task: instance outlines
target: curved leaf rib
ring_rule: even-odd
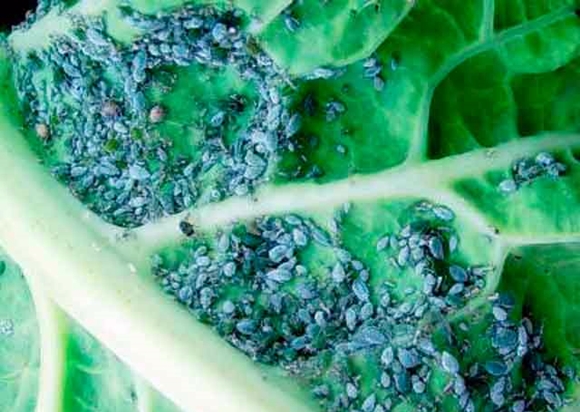
[[[330,208],[351,201],[366,201],[376,199],[393,199],[413,196],[420,197],[427,197],[431,194],[434,201],[445,201],[436,197],[437,190],[442,191],[446,190],[452,182],[473,176],[478,176],[489,170],[498,169],[508,169],[513,162],[522,156],[531,155],[543,150],[553,150],[580,146],[580,135],[568,135],[546,134],[504,144],[492,149],[482,149],[463,154],[416,165],[406,165],[373,175],[363,176],[355,176],[336,182],[319,185],[310,183],[264,188],[250,198],[234,198],[181,213],[144,226],[135,230],[136,239],[154,249],[182,238],[179,228],[179,221],[186,219],[201,228],[209,228],[225,224],[240,219],[248,219],[262,215],[283,213],[293,211]]]

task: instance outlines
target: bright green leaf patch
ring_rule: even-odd
[[[2,304],[0,308],[0,410],[19,412],[29,412],[35,409],[40,362],[39,355],[39,333],[33,300],[26,286],[26,282],[17,266],[2,252],[0,256],[0,300]]]
[[[540,0],[523,0],[519,1],[503,0],[495,0],[494,15],[494,28],[499,31],[507,29],[537,18],[549,13],[564,9],[570,9],[578,5],[577,0],[556,0],[547,2]]]
[[[106,412],[126,411],[179,412],[178,408],[160,394],[152,389],[146,382],[133,374],[131,370],[83,329],[72,321],[63,319],[65,326],[66,365],[64,374],[65,378],[63,392],[63,410],[88,412],[96,410]]]

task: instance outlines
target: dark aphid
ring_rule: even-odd
[[[179,223],[179,228],[182,233],[186,236],[188,237],[192,237],[195,233],[195,231],[194,226],[190,223],[184,220]]]
[[[235,113],[239,113],[243,112],[245,108],[247,103],[246,99],[243,95],[239,94],[234,94],[230,95],[227,102],[227,106],[228,110],[233,112]]]

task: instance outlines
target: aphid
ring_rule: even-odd
[[[141,166],[134,164],[136,165],[131,165],[128,170],[129,176],[131,179],[139,181],[148,179],[151,175],[148,170]]]
[[[374,312],[374,308],[372,303],[370,302],[366,302],[362,307],[359,314],[360,319],[363,321],[372,317]]]
[[[275,282],[282,283],[286,282],[292,279],[292,274],[289,270],[279,269],[275,269],[270,271],[266,274],[266,277],[270,280]]]
[[[499,183],[498,189],[503,193],[509,194],[514,192],[517,191],[518,187],[517,183],[512,179],[506,179]]]
[[[356,328],[357,316],[356,311],[351,307],[346,310],[345,315],[345,320],[347,328],[352,331]]]
[[[442,260],[444,259],[444,252],[443,245],[440,238],[436,236],[433,236],[429,238],[428,243],[428,247],[431,254],[435,259]]]
[[[333,268],[331,275],[334,282],[339,283],[343,282],[345,280],[346,276],[345,270],[341,264],[337,262]]]
[[[236,323],[236,330],[242,334],[245,335],[252,335],[255,331],[257,327],[256,321],[255,321],[251,319],[244,319]]]
[[[353,383],[349,382],[346,385],[346,393],[349,399],[356,399],[358,396],[358,388]]]
[[[441,365],[444,371],[453,375],[456,375],[459,371],[459,364],[456,358],[448,352],[444,351],[443,353],[442,351],[441,361]]]
[[[226,300],[222,305],[222,311],[227,315],[229,315],[235,312],[236,308],[235,304],[231,301],[230,300]]]
[[[353,339],[359,346],[363,347],[378,346],[383,344],[386,342],[386,338],[384,334],[377,328],[372,326],[366,326],[359,329],[353,338]]]
[[[376,405],[376,396],[374,393],[370,395],[363,401],[361,408],[363,412],[373,412],[374,409]]]
[[[233,277],[236,271],[236,264],[233,262],[229,262],[224,265],[222,270],[223,270],[224,275],[228,277]]]
[[[410,248],[406,246],[405,246],[400,249],[398,254],[397,257],[397,263],[400,267],[404,267],[407,263],[409,259],[410,255]]]
[[[326,121],[330,122],[335,120],[338,116],[343,114],[346,110],[346,109],[345,105],[340,102],[334,100],[329,102],[325,105],[326,115]]]
[[[89,41],[96,46],[103,47],[107,46],[109,45],[109,41],[102,33],[91,27],[87,29],[85,33]]]
[[[464,292],[465,288],[464,284],[462,283],[456,283],[449,289],[448,294],[451,295],[458,295]]]
[[[381,375],[380,379],[380,383],[383,388],[389,388],[391,384],[391,376],[386,372],[382,372]]]
[[[390,366],[392,363],[394,359],[394,352],[393,348],[389,346],[382,351],[381,356],[381,361],[382,365],[386,368]]]
[[[516,347],[518,340],[518,334],[514,331],[510,329],[504,328],[498,328],[492,337],[492,345],[497,348],[509,349],[513,349]]]
[[[441,205],[437,205],[432,208],[432,211],[435,216],[440,219],[446,221],[450,221],[454,220],[455,216],[454,212],[449,208],[446,206]]]
[[[381,91],[383,90],[385,86],[385,82],[381,76],[375,76],[373,79],[373,86],[377,91]]]
[[[395,373],[394,376],[394,380],[395,386],[398,392],[405,394],[409,392],[411,388],[411,385],[408,373],[404,371],[400,371],[402,372]]]
[[[179,290],[178,295],[179,300],[185,303],[189,302],[193,295],[193,290],[194,289],[189,286],[185,286]]]
[[[490,399],[496,406],[501,407],[505,404],[505,397],[503,393],[505,388],[505,378],[501,378],[491,387],[490,392]]]
[[[397,357],[402,366],[407,369],[410,369],[420,365],[421,361],[415,349],[408,349],[402,348],[398,350]]]
[[[503,322],[503,321],[507,320],[508,315],[506,310],[501,307],[497,306],[493,306],[492,311],[492,313],[494,317],[497,321]]]
[[[459,241],[458,235],[452,234],[449,238],[448,246],[450,254],[456,251],[458,247]]]
[[[281,262],[288,254],[292,252],[290,248],[288,246],[284,245],[278,245],[270,249],[268,253],[269,258],[274,262],[277,263]]]
[[[352,290],[356,297],[361,301],[368,301],[369,299],[369,291],[368,287],[364,281],[359,277],[353,282],[352,289]]]
[[[468,279],[468,274],[466,270],[462,267],[457,265],[451,265],[449,268],[449,273],[453,280],[460,283],[465,283]]]
[[[500,361],[488,361],[484,363],[484,368],[490,375],[498,377],[504,375],[508,372],[508,368],[507,366],[504,362]]]
[[[418,379],[412,379],[412,385],[413,391],[417,394],[421,394],[425,392],[426,388],[426,387],[425,383],[421,380],[417,378]],[[415,374],[412,378],[416,378]]]
[[[320,229],[316,227],[315,226],[312,230],[312,236],[315,241],[320,244],[324,246],[330,246],[333,244],[332,243],[328,236],[325,232]]]
[[[464,378],[459,375],[455,377],[453,384],[453,389],[454,393],[458,396],[462,396],[466,391],[467,390]]]
[[[377,241],[377,252],[379,252],[387,248],[391,239],[390,236],[386,235],[387,236],[384,236]]]
[[[524,412],[526,408],[526,404],[524,400],[518,400],[513,403],[511,410],[511,412]]]
[[[223,111],[218,111],[217,113],[213,115],[210,119],[210,125],[215,128],[221,127],[224,122],[226,117],[226,113]]]
[[[179,224],[179,228],[182,233],[187,237],[191,237],[195,234],[195,230],[192,224],[184,220],[182,220]]]

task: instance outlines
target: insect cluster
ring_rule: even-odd
[[[541,359],[541,332],[527,319],[520,325],[509,320],[510,300],[500,295],[494,303],[489,332],[495,358],[484,364],[467,362],[470,346],[458,337],[466,326],[451,325],[446,320],[464,308],[469,299],[477,295],[484,285],[484,275],[494,269],[486,265],[465,267],[455,262],[461,244],[453,228],[454,213],[445,206],[422,202],[412,208],[413,218],[397,232],[377,239],[376,249],[391,265],[392,270],[422,279],[423,288],[401,290],[377,273],[372,273],[369,267],[344,245],[341,236],[343,225],[351,210],[349,204],[339,210],[326,229],[313,220],[293,215],[260,218],[205,238],[194,237],[186,259],[173,259],[159,255],[154,258],[153,269],[163,288],[231,343],[256,361],[279,366],[308,384],[325,411],[385,412],[406,403],[421,411],[444,410],[443,400],[452,397],[462,410],[475,411],[479,400],[490,396],[496,411],[511,404],[516,412],[520,406],[543,406],[547,402],[530,394],[528,388],[538,384],[538,379],[550,370],[560,379],[563,373]],[[508,376],[513,366],[533,358],[536,365],[528,387],[514,384]],[[555,386],[549,394],[551,405],[561,399],[563,388],[554,377]],[[432,383],[443,371],[448,386],[437,390]],[[328,256],[324,264],[307,256]],[[436,337],[442,333],[446,338],[442,340]]]
[[[552,154],[545,152],[540,152],[534,157],[526,157],[519,160],[513,164],[511,172],[511,177],[500,182],[498,188],[502,193],[512,193],[516,191],[521,187],[531,183],[540,178],[546,176],[556,178],[565,173],[567,168],[565,164],[556,161]]]
[[[145,34],[128,46],[110,37],[102,20],[76,18],[74,35],[56,38],[48,49],[31,53],[25,61],[17,61],[16,79],[21,100],[30,114],[28,122],[45,144],[58,155],[58,161],[52,165],[54,173],[94,210],[110,221],[123,226],[136,226],[163,215],[176,213],[199,202],[218,200],[229,195],[246,195],[257,184],[266,179],[279,151],[286,147],[300,126],[300,117],[289,112],[284,90],[286,77],[242,30],[243,16],[238,10],[188,6],[173,13],[147,16],[127,8],[121,9],[126,22]],[[242,131],[230,145],[223,142],[229,120],[246,104],[240,96],[232,96],[226,108],[208,116],[201,127],[205,137],[196,149],[196,157],[174,153],[171,137],[162,135],[156,126],[166,121],[171,114],[158,101],[152,101],[149,91],[160,73],[170,68],[198,65],[218,72],[232,66],[242,79],[256,88],[258,97],[247,129]]]

